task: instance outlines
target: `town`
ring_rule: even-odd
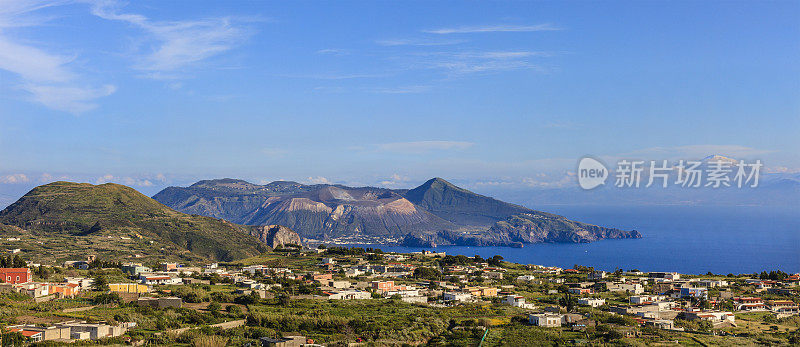
[[[383,252],[378,249],[329,246],[310,248],[288,245],[254,258],[228,263],[187,264],[172,262],[144,264],[92,257],[42,265],[14,254],[2,259],[0,297],[3,346],[43,343],[168,344],[203,346],[245,345],[278,346],[443,345],[519,345],[629,342],[701,345],[716,344],[800,344],[798,311],[800,275],[773,271],[756,274],[699,275],[631,270],[606,271],[579,265],[569,268],[509,263],[500,256],[485,258],[426,251],[404,254]]]

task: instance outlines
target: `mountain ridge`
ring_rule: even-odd
[[[605,238],[640,238],[640,232],[601,227],[569,220],[564,217],[505,202],[461,188],[441,178],[436,177],[413,189],[393,189],[374,187],[351,187],[327,184],[304,185],[296,182],[279,181],[258,185],[236,179],[204,180],[186,187],[169,187],[154,195],[154,199],[183,212],[212,216],[247,225],[285,224],[306,239],[326,241],[361,243],[450,244],[477,245],[513,245],[538,242],[590,242]]]

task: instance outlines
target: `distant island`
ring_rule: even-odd
[[[203,180],[188,187],[169,187],[154,195],[154,199],[178,211],[224,219],[241,225],[285,225],[304,238],[315,242],[391,244],[432,247],[442,245],[494,246],[521,246],[528,243],[559,242],[575,243],[596,241],[603,239],[640,238],[641,234],[635,230],[627,231],[577,222],[558,215],[534,210],[471,192],[440,178],[434,178],[413,189],[391,189],[372,187],[354,187],[326,184],[305,185],[296,182],[276,181],[263,186],[236,179]]]
[[[169,187],[150,198],[127,186],[111,183],[96,185],[85,183],[55,182],[36,187],[0,213],[0,236],[11,239],[20,239],[20,250],[53,261],[69,259],[77,255],[94,254],[105,256],[170,259],[187,261],[208,260],[230,261],[254,256],[276,247],[314,243],[353,243],[398,244],[427,247],[441,245],[504,246],[520,247],[525,244],[547,242],[590,242],[607,238],[641,238],[640,232],[609,228],[573,221],[561,216],[533,210],[470,192],[436,177],[411,190],[395,190],[371,187],[354,188],[338,185],[305,185],[293,182],[274,182],[263,186],[232,179],[201,181],[187,188]]]

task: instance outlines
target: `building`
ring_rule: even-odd
[[[61,328],[70,328],[70,339],[81,340],[89,339],[96,340],[111,337],[117,337],[123,335],[127,330],[127,325],[124,323],[116,326],[112,326],[107,324],[101,323],[71,322],[57,323],[54,327]]]
[[[329,299],[336,300],[362,300],[371,298],[371,293],[366,291],[356,290],[343,290],[339,291],[327,291],[322,294]]]
[[[473,297],[470,293],[447,292],[446,292],[444,292],[442,297],[444,301],[449,301],[464,302],[471,301]]]
[[[675,325],[674,320],[664,319],[654,319],[650,320],[646,320],[644,325],[652,326],[656,328],[666,330],[683,331],[683,328],[676,328]]]
[[[699,311],[695,312],[685,312],[685,316],[687,320],[700,320],[707,321],[711,322],[716,326],[722,323],[735,323],[735,318],[734,314],[730,312],[708,311]]]
[[[739,311],[761,311],[766,310],[766,306],[761,298],[755,297],[734,297],[733,301],[735,309]]]
[[[8,329],[8,332],[17,332],[21,334],[25,337],[32,342],[39,342],[43,341],[43,335],[41,332],[32,330],[24,329]]]
[[[91,288],[94,282],[94,279],[81,277],[65,277],[64,281],[67,283],[71,284],[75,284],[76,286],[82,290],[86,290]]]
[[[499,291],[497,288],[485,287],[464,287],[464,291],[468,292],[472,295],[476,297],[496,297]]]
[[[664,301],[666,298],[665,296],[655,295],[635,295],[637,296],[633,296],[629,297],[629,302],[636,305],[645,304]]]
[[[371,281],[370,284],[372,289],[377,291],[380,292],[386,291],[390,291],[394,290],[395,286],[394,281]]]
[[[184,266],[182,264],[165,262],[160,264],[161,270],[162,271],[166,271],[168,272],[177,271]]]
[[[607,273],[604,271],[594,271],[588,274],[587,275],[587,279],[590,281],[601,280],[607,277]]]
[[[701,286],[712,288],[726,287],[728,286],[728,282],[723,280],[715,280],[706,279],[702,280],[699,280],[698,283]]]
[[[29,268],[0,268],[0,279],[4,283],[18,284],[23,283],[32,282],[32,274]]]
[[[57,294],[61,298],[72,298],[80,292],[80,288],[78,284],[72,283],[60,283],[58,284],[49,284],[49,290],[50,294]]]
[[[701,287],[681,287],[680,290],[680,298],[701,298],[706,299],[708,296],[708,289]]]
[[[494,280],[502,280],[503,278],[503,273],[501,272],[494,271],[490,271],[485,273],[486,278]]]
[[[516,278],[517,281],[526,282],[530,283],[534,281],[537,278],[533,275],[521,275]]]
[[[169,275],[155,274],[141,274],[140,279],[141,283],[147,285],[171,285],[182,284],[182,279],[179,277],[173,277]]]
[[[673,281],[678,280],[680,279],[680,275],[676,272],[652,272],[648,274],[650,278],[657,278],[669,280]]]
[[[637,283],[606,283],[606,287],[609,291],[616,292],[625,292],[636,295],[644,293],[644,288],[641,284]]]
[[[558,314],[545,313],[541,314],[533,314],[529,315],[529,322],[531,325],[543,327],[561,327],[564,319],[564,315]]]
[[[66,327],[59,327],[55,326],[43,327],[34,325],[24,324],[23,325],[7,326],[8,331],[15,331],[20,332],[29,331],[30,338],[35,342],[46,341],[52,341],[56,340],[65,341],[71,339],[70,328]],[[41,335],[36,335],[37,331]]]
[[[592,292],[593,292],[591,288],[586,288],[574,287],[568,289],[568,292],[572,294],[576,294],[580,295],[587,294],[592,294]]]
[[[514,307],[517,307],[525,309],[534,309],[535,305],[527,303],[525,298],[521,296],[515,295],[507,295],[504,299],[504,303]]]
[[[108,285],[111,292],[124,293],[136,293],[140,294],[149,292],[149,288],[147,285],[135,283],[117,283],[115,284],[110,284]]]
[[[129,276],[133,276],[138,277],[142,273],[149,272],[153,272],[150,268],[137,263],[128,263],[121,266],[121,271],[129,275]]]
[[[605,299],[591,298],[581,298],[579,299],[578,300],[578,304],[593,307],[598,307],[604,305],[605,305]]]

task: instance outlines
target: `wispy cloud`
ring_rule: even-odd
[[[281,75],[281,77],[296,78],[316,79],[323,80],[340,80],[357,79],[380,78],[390,76],[390,74],[382,73],[374,73],[376,74],[368,73],[329,73],[325,74],[296,75]]]
[[[0,183],[5,184],[16,184],[27,183],[31,181],[31,179],[26,175],[21,173],[17,173],[15,174],[11,174],[0,176]]]
[[[195,20],[187,20],[163,22],[153,21],[143,15],[121,12],[122,5],[118,1],[108,0],[95,1],[91,8],[92,14],[104,19],[125,22],[140,28],[149,34],[150,38],[155,42],[152,49],[134,66],[139,69],[150,72],[145,76],[156,79],[168,79],[175,78],[177,73],[184,69],[209,58],[230,50],[236,47],[249,37],[250,31],[230,17],[220,17]]]
[[[472,147],[474,143],[462,141],[413,141],[411,142],[399,142],[379,144],[376,147],[377,150],[383,152],[410,153],[422,153],[434,151],[463,150]]]
[[[95,184],[116,183],[125,185],[130,186],[149,187],[154,185],[150,179],[129,177],[127,176],[120,177],[109,174],[105,174],[95,180]]]
[[[640,157],[654,160],[659,159],[701,159],[710,155],[720,155],[738,159],[751,158],[776,152],[772,150],[758,149],[740,145],[722,145],[704,144],[702,145],[691,145],[667,147],[652,147],[620,154],[618,157],[622,158],[629,157]]]
[[[423,39],[383,39],[381,40],[376,40],[375,43],[382,46],[434,46],[453,45],[463,43],[468,41],[464,40],[445,40]]]
[[[410,179],[406,176],[394,173],[388,179],[380,181],[379,184],[380,186],[390,188],[397,188],[403,186],[405,186]]]
[[[504,32],[527,32],[550,31],[557,31],[562,29],[551,24],[545,23],[546,24],[528,25],[496,25],[474,26],[466,26],[454,28],[444,28],[429,30],[423,30],[423,32],[434,34],[454,34],[477,33]]]
[[[390,87],[386,88],[376,88],[371,90],[375,93],[386,94],[410,94],[423,93],[431,90],[432,88],[431,86],[423,85],[415,85],[413,86]]]
[[[73,113],[81,113],[92,110],[98,106],[91,101],[99,98],[111,95],[116,91],[115,85],[105,85],[97,88],[89,87],[85,87],[28,83],[20,87],[32,94],[32,99],[52,109],[67,111]]]
[[[329,48],[327,49],[321,49],[316,51],[317,54],[336,55],[349,55],[350,51],[346,49],[341,49]]]
[[[307,177],[303,182],[303,183],[312,184],[332,184],[332,182],[328,179],[325,177],[319,176],[317,177]]]
[[[410,68],[443,69],[449,76],[459,76],[478,73],[483,73],[518,70],[534,70],[543,72],[548,70],[531,60],[536,57],[549,57],[555,54],[550,52],[528,51],[474,51],[470,52],[432,52],[411,54],[407,57]]]
[[[64,4],[62,2],[4,0],[0,6],[0,68],[18,75],[20,80],[16,88],[27,92],[30,96],[30,100],[40,103],[49,108],[72,113],[80,113],[88,111],[97,107],[93,100],[112,94],[116,89],[113,85],[107,85],[100,87],[94,87],[87,83],[81,81],[83,77],[68,66],[76,57],[50,53],[44,49],[16,41],[7,33],[10,29],[43,25],[52,18],[39,16],[36,12],[44,8]]]

